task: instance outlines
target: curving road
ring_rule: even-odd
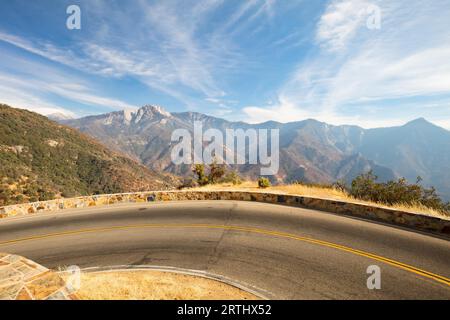
[[[183,202],[129,204],[82,209],[0,220],[0,252],[14,253],[25,256],[49,268],[72,265],[77,265],[83,268],[125,265],[147,265],[200,270],[229,278],[261,292],[269,298],[286,299],[450,299],[450,241],[381,224],[310,210],[258,203],[226,201],[193,201]],[[378,265],[381,269],[381,290],[368,290],[366,283],[369,276],[366,272],[369,265]]]

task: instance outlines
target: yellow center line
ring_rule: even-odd
[[[446,285],[450,287],[450,279],[410,265],[384,257],[360,250],[329,242],[282,232],[268,230],[256,228],[235,226],[196,224],[182,225],[184,224],[144,224],[140,225],[117,226],[101,228],[83,229],[42,235],[38,235],[0,242],[0,246],[8,245],[26,241],[46,239],[49,238],[73,235],[123,230],[150,228],[193,228],[214,229],[229,230],[253,233],[283,238],[296,240],[327,247],[354,254],[384,263],[403,270],[431,279]]]

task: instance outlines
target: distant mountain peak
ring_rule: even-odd
[[[142,113],[146,113],[159,114],[165,117],[170,117],[172,116],[170,112],[166,111],[162,106],[154,105],[144,105],[144,106],[140,108],[137,112],[137,114]]]
[[[426,118],[420,117],[405,124],[405,126],[409,126],[426,125],[430,125],[434,126],[434,124],[433,124],[425,119]]]
[[[159,119],[161,120],[166,118],[170,118],[172,117],[171,113],[170,113],[163,108],[163,107],[155,105],[144,105],[144,106],[140,108],[131,115],[127,118],[129,118],[133,117],[133,123],[137,124],[143,121],[150,119]],[[129,124],[129,119],[128,122]]]

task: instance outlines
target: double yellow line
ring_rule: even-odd
[[[156,228],[186,228],[209,229],[216,229],[238,231],[265,235],[296,240],[331,248],[357,255],[381,262],[406,271],[434,280],[450,287],[450,279],[400,262],[364,251],[355,249],[330,242],[315,239],[307,237],[302,237],[287,233],[256,228],[235,226],[196,224],[191,224],[187,225],[181,224],[143,224],[139,225],[117,226],[101,228],[83,229],[49,234],[32,236],[0,242],[0,246],[8,245],[26,241],[38,240],[57,237],[93,233],[135,229]]]

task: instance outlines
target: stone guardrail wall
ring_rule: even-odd
[[[20,256],[9,254],[4,254],[0,253],[0,300],[78,300],[77,294],[73,293],[67,288],[66,283],[58,274],[30,260]]]
[[[386,208],[326,199],[313,198],[293,195],[285,195],[277,193],[261,192],[229,191],[158,191],[154,192],[148,192],[121,194],[88,196],[68,199],[62,199],[0,207],[0,218],[34,214],[42,212],[56,211],[73,208],[80,208],[109,205],[120,203],[196,200],[219,200],[252,201],[275,204],[279,204],[303,208],[319,210],[338,214],[363,218],[433,233],[450,238],[450,220],[443,219]]]

